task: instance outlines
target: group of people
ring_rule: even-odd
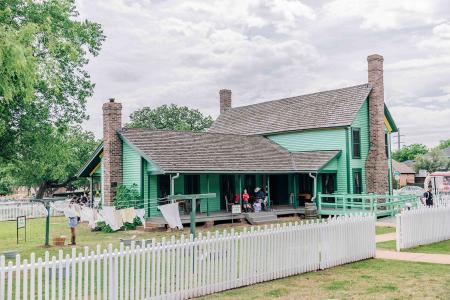
[[[242,210],[245,212],[258,212],[262,210],[264,211],[268,210],[268,193],[259,187],[256,187],[253,193],[250,194],[247,188],[244,188],[241,194],[237,194],[233,197],[225,196],[225,200],[232,203],[236,205],[240,203],[242,197]],[[232,202],[228,200],[235,200]]]

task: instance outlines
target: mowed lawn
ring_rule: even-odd
[[[16,221],[4,221],[0,222],[0,256],[3,251],[10,250],[16,250],[20,254],[22,259],[28,258],[33,251],[37,257],[44,257],[45,251],[49,251],[50,255],[58,256],[58,253],[61,248],[65,253],[71,254],[72,246],[67,246],[62,247],[52,246],[48,248],[44,247],[45,233],[45,218],[27,219],[27,242],[24,241],[24,232],[22,228],[19,233],[20,240],[18,246],[16,243]],[[186,227],[182,230],[147,232],[135,230],[123,231],[119,231],[112,233],[92,232],[87,224],[81,223],[76,227],[77,235],[77,251],[84,251],[84,247],[87,246],[91,249],[95,250],[97,244],[101,245],[103,249],[111,244],[115,247],[119,247],[121,237],[128,240],[134,236],[136,240],[157,238],[158,243],[163,237],[170,239],[173,235],[177,238],[184,234],[186,238],[190,235],[189,227]],[[70,242],[70,231],[66,217],[51,217],[50,222],[50,245],[54,236],[66,235],[66,245]],[[217,225],[211,228],[197,227],[197,234],[209,231],[216,231],[231,230],[240,231],[245,228],[250,228],[249,224],[244,223],[230,223]],[[276,223],[290,222],[299,221],[300,219],[293,217],[287,218],[280,218]]]
[[[376,235],[386,234],[396,232],[396,228],[394,227],[377,226],[376,227]]]
[[[450,240],[446,240],[446,241],[439,242],[427,245],[419,246],[412,248],[404,249],[401,251],[407,252],[422,253],[426,253],[445,254],[450,255]],[[396,250],[396,241],[394,240],[395,241],[390,241],[377,243],[377,248],[389,250]]]
[[[207,296],[198,299],[378,299],[450,299],[450,265],[444,265],[381,260],[372,259],[341,266],[321,271],[313,272],[272,281]]]

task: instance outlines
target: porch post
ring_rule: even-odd
[[[238,175],[239,181],[239,193],[240,205],[242,208],[242,185],[241,174]]]
[[[209,195],[210,191],[210,185],[209,174],[207,174],[207,192]],[[209,198],[207,198],[206,201],[207,210],[207,214],[208,218],[210,216],[209,203]],[[219,204],[220,206],[220,202],[219,200]]]
[[[89,179],[90,183],[90,188],[89,186],[90,192],[90,201],[91,205],[89,206],[93,207],[94,206],[94,202],[93,187],[93,176],[91,176],[89,177],[90,181]]]
[[[297,189],[297,185],[298,181],[297,174],[294,174],[294,179],[292,180],[294,180],[293,184],[294,190],[294,197],[293,202],[294,208],[298,208],[298,202]]]
[[[270,175],[267,175],[267,186],[268,200],[268,204],[267,202],[269,210],[271,209],[271,205],[270,192]]]

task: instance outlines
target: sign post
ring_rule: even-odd
[[[241,205],[237,204],[233,204],[232,207],[232,212],[231,210],[232,216],[232,225],[234,222],[234,215],[239,214],[241,214]]]
[[[25,237],[25,243],[26,241],[26,216],[18,216],[16,220],[16,242],[18,245],[19,241],[19,229],[24,229]]]

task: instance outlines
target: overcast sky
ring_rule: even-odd
[[[107,39],[99,56],[91,60],[88,69],[96,86],[94,96],[88,100],[89,121],[85,122],[85,128],[94,131],[99,138],[102,130],[101,105],[107,98],[114,97],[123,104],[125,123],[131,112],[142,107],[173,103],[198,109],[216,118],[219,110],[218,90],[229,87],[233,93],[233,106],[237,106],[353,85],[367,82],[367,56],[376,52],[384,56],[385,70],[385,100],[402,132],[404,143],[423,143],[434,147],[441,139],[450,138],[450,6],[447,1],[380,0],[376,1],[343,0],[327,1],[308,0],[302,1],[290,0],[213,0],[203,1],[181,0],[76,0],[82,17],[102,24]]]

